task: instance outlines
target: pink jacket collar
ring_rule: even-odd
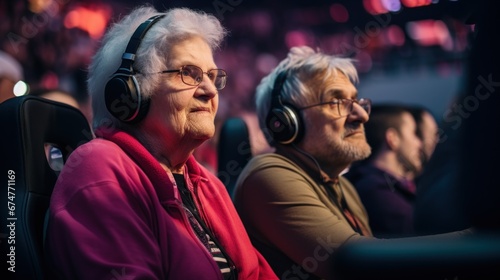
[[[124,131],[113,129],[100,128],[95,131],[96,136],[113,142],[126,152],[131,157],[146,174],[151,181],[156,190],[159,199],[162,204],[174,200],[180,201],[180,195],[177,189],[173,176],[170,172],[166,172],[159,163],[152,155],[136,138]],[[200,180],[206,181],[207,179],[201,176],[201,171],[192,154],[188,159],[185,165],[186,170],[185,174],[189,174],[189,178],[196,186]]]

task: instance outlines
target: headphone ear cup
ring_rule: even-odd
[[[114,117],[123,122],[130,123],[136,123],[143,119],[147,114],[149,105],[149,101],[143,100],[137,81],[134,75],[119,72],[114,74],[112,78],[107,83],[105,89],[105,103],[108,110]]]
[[[301,137],[300,118],[292,107],[285,105],[276,108],[272,108],[266,120],[267,126],[271,134],[272,138],[282,144],[289,144],[297,140],[300,135]]]
[[[137,123],[146,117],[149,107],[150,101],[143,99],[139,85],[134,75],[133,65],[135,60],[136,53],[142,40],[149,29],[166,14],[160,14],[151,17],[140,25],[134,32],[128,43],[124,53],[122,55],[122,61],[120,66],[116,72],[111,77],[106,84],[104,91],[104,95],[106,107],[112,116],[125,123]]]

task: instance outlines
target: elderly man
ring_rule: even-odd
[[[239,178],[234,196],[235,205],[255,245],[263,254],[280,277],[287,279],[295,275],[310,273],[316,277],[327,278],[332,274],[329,256],[334,248],[348,240],[353,240],[372,236],[365,210],[354,187],[339,174],[354,161],[364,159],[370,155],[370,147],[366,142],[363,125],[369,118],[371,104],[369,99],[360,99],[354,83],[358,78],[355,68],[349,59],[326,55],[306,47],[292,49],[287,57],[273,72],[263,79],[257,90],[257,109],[261,127],[276,148],[276,152],[257,156],[246,166]]]
[[[254,245],[258,248],[281,279],[332,279],[335,275],[332,267],[334,252],[345,243],[374,239],[370,228],[366,211],[353,185],[340,174],[355,161],[367,158],[372,151],[365,138],[364,125],[368,120],[371,108],[371,101],[359,97],[354,83],[358,80],[357,72],[350,60],[317,52],[307,47],[292,48],[288,56],[268,76],[263,79],[257,89],[257,112],[261,128],[269,135],[270,144],[276,148],[275,152],[256,156],[245,166],[236,183],[233,200]],[[462,233],[451,234],[458,237]]]

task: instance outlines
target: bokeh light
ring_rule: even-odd
[[[29,88],[26,82],[22,81],[18,81],[14,86],[13,88],[13,92],[15,96],[22,96],[28,93],[28,90]]]

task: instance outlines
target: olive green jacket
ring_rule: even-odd
[[[342,243],[366,238],[355,231],[346,218],[341,209],[328,194],[322,181],[326,175],[317,168],[311,168],[313,161],[305,157],[271,153],[254,157],[244,168],[237,182],[233,197],[236,208],[254,244],[261,252],[268,261],[280,279],[306,279],[306,273],[310,273],[319,278],[330,279],[332,272],[332,254]],[[341,188],[349,209],[358,219],[359,226],[364,228],[365,233],[368,237],[372,236],[369,226],[367,214],[353,185],[340,175],[337,185]],[[342,194],[339,188],[333,187],[334,193],[338,199]],[[308,279],[316,279],[311,274]]]

